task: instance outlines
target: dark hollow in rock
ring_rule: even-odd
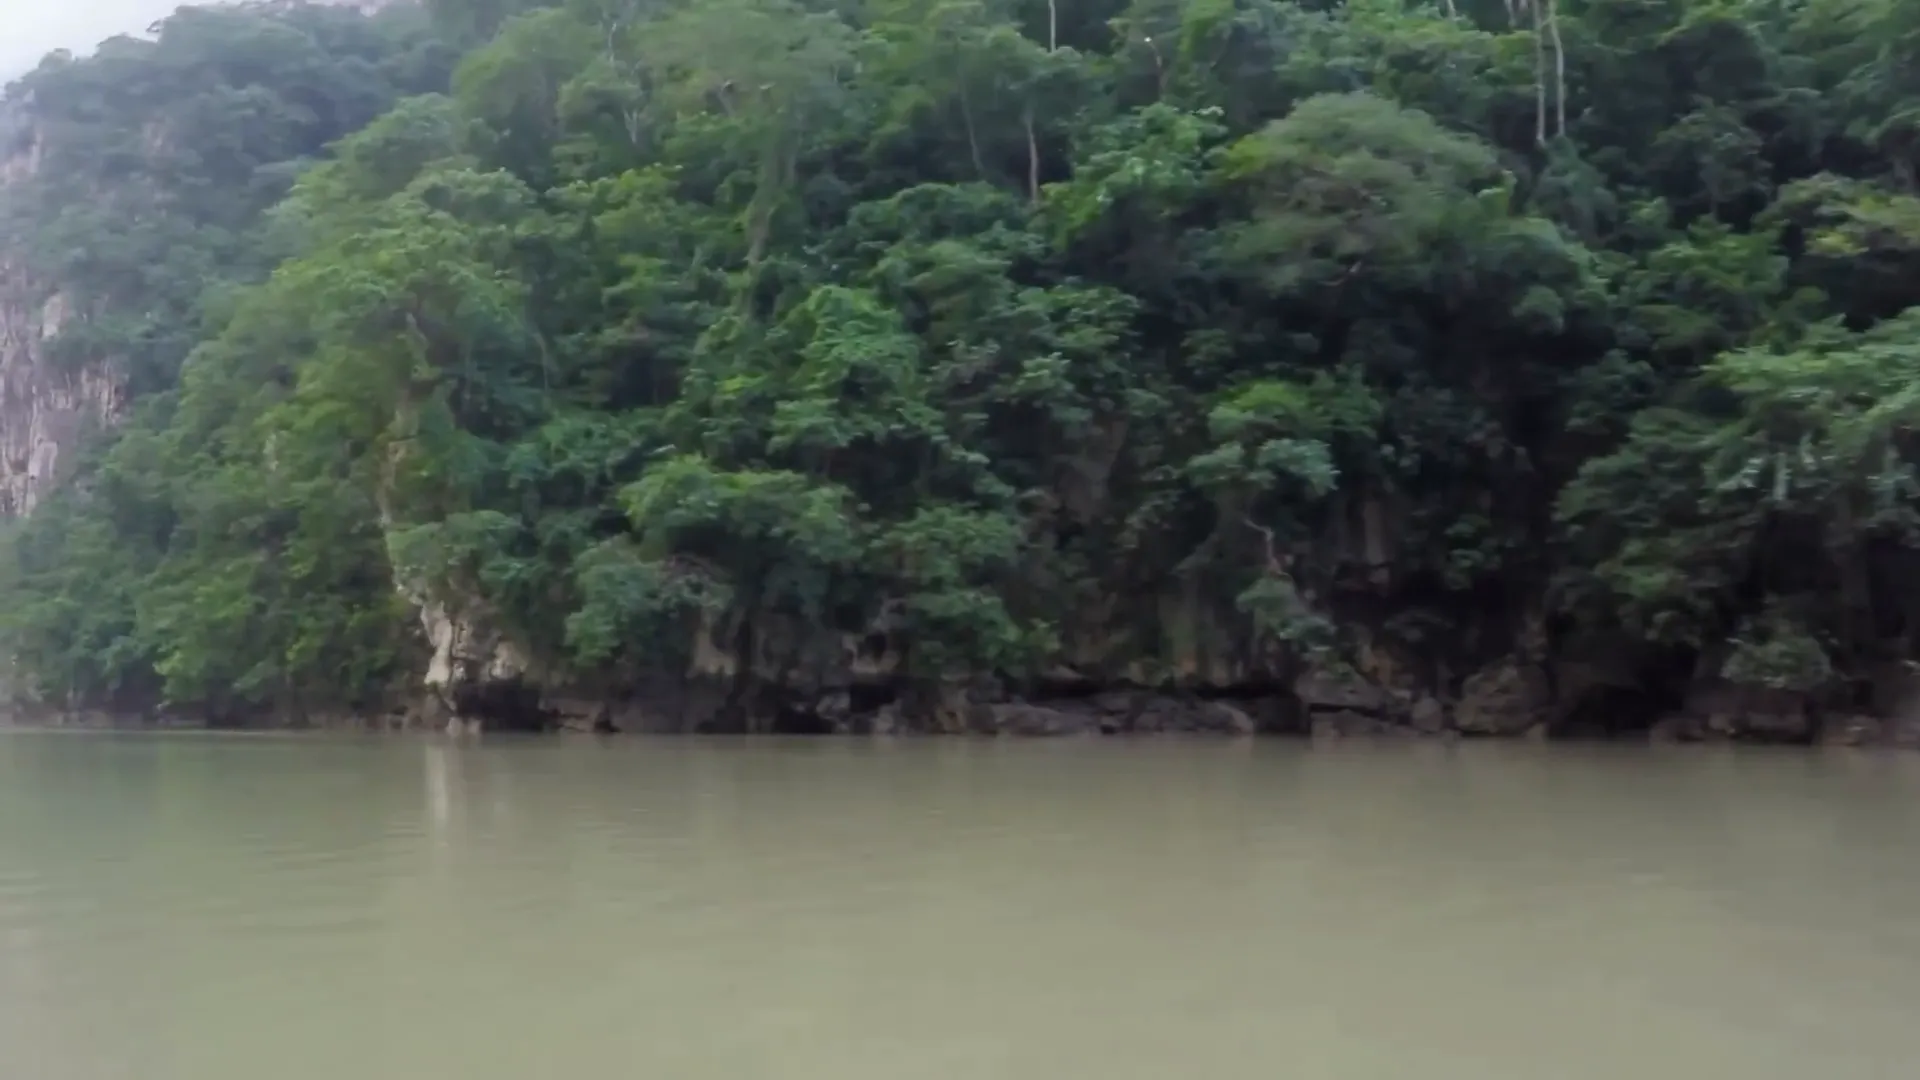
[[[768,733],[779,735],[823,736],[837,734],[840,730],[834,722],[812,711],[783,706],[772,719]]]
[[[1573,740],[1613,740],[1646,739],[1659,721],[1682,707],[1682,697],[1653,687],[1595,686],[1581,694],[1553,721],[1548,733],[1551,738]]]
[[[1311,722],[1308,709],[1290,685],[1276,681],[1250,681],[1226,686],[1204,688],[1195,695],[1204,702],[1217,702],[1237,709],[1251,718],[1255,726],[1255,733],[1260,735],[1305,736],[1311,734]]]
[[[847,689],[849,712],[858,715],[871,714],[899,699],[898,687],[890,683],[856,682],[849,685]]]
[[[543,707],[540,689],[522,680],[483,682],[463,682],[452,689],[451,703],[456,716],[479,721],[483,731],[526,733],[544,732],[552,729],[554,717]]]

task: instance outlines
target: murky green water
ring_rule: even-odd
[[[14,735],[0,737],[0,1075],[10,1080],[491,1080],[495,1078],[1194,1080],[1613,1080],[1909,1077],[1920,1069],[1920,757],[1373,745],[1314,750],[1298,744],[1038,744],[626,741],[453,742],[259,737]]]

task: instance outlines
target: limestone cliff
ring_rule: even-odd
[[[57,282],[49,281],[31,265],[20,237],[12,234],[12,214],[0,213],[0,227],[9,231],[0,237],[0,518],[28,514],[60,476],[62,467],[88,431],[115,420],[124,404],[121,384],[109,370],[98,364],[63,365],[55,362],[47,346],[71,314],[68,298]],[[41,143],[38,133],[28,129],[0,165],[0,209],[6,208],[12,190],[35,175],[41,163]]]
[[[170,702],[240,722],[297,722],[302,702],[478,727],[672,731],[1025,734],[1169,732],[1904,742],[1917,695],[1901,665],[1920,652],[1920,514],[1911,495],[1915,384],[1920,312],[1896,261],[1846,229],[1789,253],[1753,227],[1776,217],[1789,236],[1868,219],[1901,165],[1861,146],[1772,156],[1781,206],[1692,188],[1683,168],[1639,176],[1618,142],[1545,158],[1457,94],[1324,93],[1292,101],[1264,82],[1205,87],[1223,108],[1135,109],[1134,95],[1026,110],[1021,152],[998,106],[954,83],[881,128],[844,104],[897,99],[926,43],[867,17],[775,12],[748,38],[676,9],[645,28],[565,4],[480,43],[514,4],[360,17],[273,0],[183,12],[152,37],[104,45],[97,63],[58,57],[21,81],[0,116],[0,517],[31,515],[6,547],[10,652],[59,700]],[[53,498],[90,432],[126,418],[95,475]],[[1631,230],[1565,204],[1560,165],[1585,164],[1574,185],[1633,217]],[[1332,20],[1322,59],[1384,47],[1379,27]],[[1496,48],[1500,31],[1409,19],[1392,30]],[[713,132],[778,119],[780,160]],[[1717,266],[1737,296],[1693,296],[1684,267]],[[1145,57],[1061,52],[1057,60],[1122,72]],[[1632,147],[1667,138],[1650,113],[1630,123]],[[382,450],[418,454],[406,471],[377,476]],[[1779,100],[1816,100],[1819,86],[1780,83]],[[863,41],[883,63],[834,60]]]
[[[1620,637],[1551,634],[1540,596],[1517,596],[1517,609],[1453,614],[1466,631],[1444,640],[1410,640],[1402,625],[1420,603],[1397,589],[1390,568],[1392,507],[1363,503],[1322,543],[1359,573],[1313,601],[1339,629],[1340,646],[1310,655],[1262,642],[1230,604],[1203,589],[1171,587],[1160,597],[1116,597],[1066,622],[1074,631],[1051,669],[1025,678],[962,672],[944,680],[906,677],[901,644],[883,623],[862,634],[835,633],[779,617],[709,621],[694,629],[686,670],[611,689],[548,681],[502,640],[431,607],[437,672],[478,709],[475,726],[543,726],[600,731],[1057,736],[1176,733],[1315,737],[1536,738],[1627,737],[1671,741],[1920,746],[1920,689],[1904,667],[1875,680],[1876,700],[1867,705],[1739,685],[1708,655],[1691,671],[1662,673],[1645,647]],[[484,692],[490,669],[521,696]],[[463,655],[471,662],[448,670],[439,658]]]
[[[125,375],[112,358],[91,357],[72,362],[48,346],[72,321],[100,315],[75,302],[72,283],[57,280],[36,262],[22,233],[42,209],[28,210],[23,188],[41,174],[44,160],[49,157],[48,134],[82,126],[75,117],[104,128],[120,124],[140,143],[140,153],[147,167],[173,153],[170,120],[137,106],[120,110],[122,119],[109,122],[92,112],[65,114],[55,109],[51,120],[25,81],[9,88],[6,101],[0,104],[0,520],[29,514],[59,480],[87,432],[115,423],[128,405]],[[407,0],[278,0],[254,6],[267,11],[310,3],[371,13]],[[137,205],[164,203],[166,197],[135,186]],[[88,183],[63,171],[60,179],[94,195]],[[137,209],[115,229],[132,229],[143,211]]]

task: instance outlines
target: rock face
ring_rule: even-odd
[[[122,412],[122,388],[111,374],[90,364],[77,370],[64,370],[47,361],[43,344],[57,331],[65,303],[57,292],[35,306],[33,282],[16,266],[0,264],[0,517],[18,517],[30,512],[61,477],[63,465],[88,432],[114,422]]]
[[[1453,711],[1453,726],[1463,734],[1497,736],[1520,735],[1543,724],[1552,711],[1553,696],[1544,671],[1537,667],[1509,658],[1488,666],[1467,678],[1462,686],[1460,698]]]
[[[1201,585],[1147,601],[1163,641],[1134,640],[1113,628],[1126,620],[1110,610],[1077,613],[1055,670],[1018,686],[990,676],[931,687],[903,676],[900,652],[882,621],[864,634],[844,634],[775,620],[695,630],[687,669],[610,689],[549,678],[479,604],[429,589],[395,558],[394,587],[417,612],[422,652],[409,723],[465,733],[481,728],[680,733],[951,735],[1050,737],[1139,734],[1484,737],[1628,733],[1672,740],[1920,746],[1920,676],[1901,668],[1873,680],[1876,700],[1837,710],[1809,696],[1735,685],[1708,671],[1682,679],[1677,701],[1663,705],[1637,688],[1638,675],[1618,642],[1587,651],[1549,648],[1536,628],[1491,633],[1456,653],[1446,641],[1409,650],[1371,631],[1393,618],[1398,515],[1389,499],[1343,495],[1326,546],[1375,609],[1356,617],[1327,612],[1351,640],[1339,663],[1301,664],[1266,655],[1208,603]],[[0,519],[27,515],[56,487],[88,433],[116,423],[128,403],[112,363],[63,364],[52,344],[77,312],[73,296],[31,266],[17,238],[0,231]],[[1128,426],[1111,417],[1072,465],[1062,492],[1062,512],[1093,523]],[[41,169],[43,142],[29,129],[0,148],[0,201]],[[319,0],[369,10],[406,0]]]
[[[1682,710],[1661,719],[1653,730],[1654,737],[1677,741],[1738,741],[1768,743],[1806,743],[1814,741],[1820,722],[1807,695],[1739,685],[1717,677],[1698,679],[1689,689]]]
[[[451,612],[443,602],[429,600],[416,602],[420,624],[431,653],[421,682],[432,703],[451,715],[464,716],[490,712],[509,713],[524,711],[522,686],[528,674],[528,663],[516,648],[500,634],[490,630],[483,619]]]
[[[486,606],[433,587],[421,567],[408,563],[394,543],[397,527],[390,503],[391,478],[383,482],[376,496],[382,528],[386,531],[393,588],[415,612],[426,652],[416,697],[407,709],[416,723],[462,731],[487,726],[519,728],[545,727],[538,691],[531,689],[530,665],[520,649],[497,627]],[[401,459],[390,459],[397,468]]]
[[[1156,735],[1460,738],[1630,737],[1655,740],[1920,746],[1920,677],[1902,670],[1884,679],[1886,700],[1855,711],[1824,710],[1809,696],[1739,686],[1697,674],[1672,704],[1634,684],[1627,652],[1612,666],[1552,651],[1523,636],[1518,649],[1457,673],[1414,651],[1368,639],[1364,626],[1347,626],[1359,640],[1337,663],[1293,665],[1238,646],[1221,625],[1197,636],[1213,644],[1155,667],[1158,679],[1141,679],[1142,664],[1122,656],[1105,668],[1062,661],[1041,676],[1017,684],[985,675],[934,686],[904,677],[898,653],[875,644],[886,633],[840,634],[773,619],[751,627],[705,625],[694,636],[687,670],[612,690],[543,682],[537,666],[471,618],[454,618],[433,604],[422,604],[423,625],[435,651],[427,680],[433,698],[470,725],[592,732],[1058,737]]]
[[[71,313],[66,295],[33,272],[10,237],[0,237],[0,517],[17,517],[29,513],[59,479],[63,466],[88,431],[116,421],[124,405],[122,389],[113,373],[97,365],[61,366],[50,357],[47,346]],[[33,176],[40,163],[40,141],[35,135],[0,164],[0,200],[7,199],[7,188]]]

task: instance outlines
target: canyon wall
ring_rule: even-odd
[[[14,235],[16,218],[0,211],[0,227],[10,234],[0,236],[0,519],[27,515],[62,475],[61,470],[88,433],[113,422],[124,405],[122,389],[109,365],[90,362],[71,367],[54,362],[48,345],[71,314],[67,293],[32,265],[22,237]],[[27,117],[12,118],[27,129],[0,163],[0,210],[7,208],[10,193],[35,177],[41,161],[41,138]]]
[[[145,702],[237,723],[316,722],[324,714],[468,729],[1029,734],[1162,732],[1912,742],[1910,658],[1919,655],[1920,206],[1906,144],[1861,136],[1912,114],[1905,55],[1850,56],[1759,7],[1717,20],[1575,21],[1576,127],[1553,132],[1543,85],[1503,58],[1528,28],[1425,4],[1397,11],[1259,0],[1229,27],[1205,4],[1159,11],[1191,48],[1170,55],[1083,9],[1047,33],[975,12],[960,28],[910,6],[438,4],[377,15],[280,2],[183,10],[151,36],[47,62],[10,90],[0,133],[0,467],[0,643],[46,701]],[[1753,167],[1713,167],[1729,146]]]

